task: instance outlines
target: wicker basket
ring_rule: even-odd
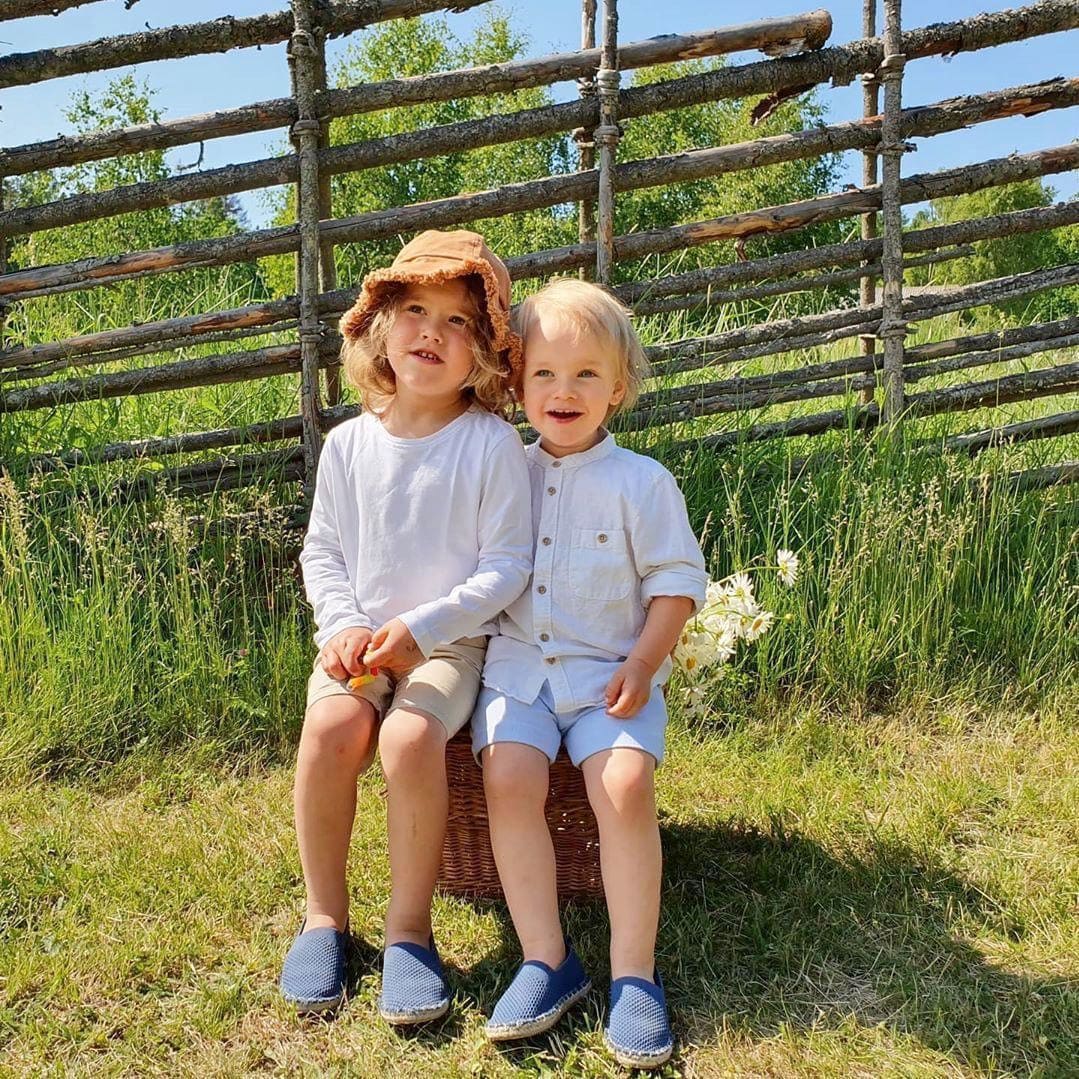
[[[449,790],[449,816],[438,887],[447,894],[474,897],[501,897],[502,893],[489,840],[487,809],[483,789],[482,772],[472,756],[470,730],[466,728],[448,742],[446,759]],[[561,898],[602,896],[598,828],[588,800],[582,775],[562,749],[551,768],[546,813],[556,856],[558,890]]]

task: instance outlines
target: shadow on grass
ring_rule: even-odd
[[[784,1030],[820,1030],[852,1020],[868,1028],[882,1023],[969,1067],[1011,1074],[1068,1074],[1079,1058],[1079,987],[1074,980],[1018,976],[993,967],[962,936],[987,931],[1006,938],[1021,939],[1026,929],[1000,905],[955,874],[899,843],[882,843],[868,855],[840,859],[817,842],[774,825],[771,831],[668,823],[663,826],[666,865],[659,961],[682,1044],[711,1040],[720,1026],[757,1038],[773,1037]]]
[[[904,843],[883,840],[868,851],[843,856],[775,820],[768,831],[732,824],[690,824],[669,821],[661,823],[666,860],[658,960],[672,1011],[678,1058],[716,1041],[719,1030],[747,1042],[884,1025],[897,1039],[911,1039],[976,1073],[1050,1076],[1074,1074],[1079,1054],[1079,984],[1073,979],[1013,974],[992,965],[968,940],[976,936],[1021,942],[1028,929],[1009,909],[948,868]],[[563,924],[593,979],[593,992],[547,1035],[498,1046],[506,1062],[527,1070],[565,1057],[582,1041],[589,1041],[605,1018],[608,987],[608,922],[603,902],[574,902],[565,909]],[[475,899],[470,905],[499,922],[498,945],[466,967],[445,963],[454,1002],[445,1020],[396,1030],[397,1036],[435,1049],[463,1037],[469,1012],[489,1014],[520,963],[519,946],[503,903]],[[349,997],[358,992],[361,980],[379,969],[382,955],[375,946],[354,935],[349,975]]]
[[[1079,986],[1073,980],[1019,976],[993,967],[963,937],[978,932],[1019,941],[1027,930],[999,904],[954,873],[899,843],[882,843],[868,855],[841,858],[806,836],[785,831],[778,821],[769,832],[729,825],[712,827],[665,822],[662,827],[666,863],[658,962],[664,979],[681,1054],[696,1044],[712,1042],[721,1028],[758,1040],[843,1026],[886,1027],[948,1057],[961,1066],[996,1074],[1072,1075],[1079,1052]],[[608,921],[602,901],[570,904],[563,923],[594,980],[593,992],[548,1035],[498,1047],[507,1060],[523,1066],[538,1055],[560,1057],[577,1038],[595,1029],[606,1013]],[[517,942],[502,903],[482,904],[502,922],[501,946],[455,976],[456,990],[488,1014],[520,962]],[[453,1034],[440,1028],[421,1037],[446,1040]]]

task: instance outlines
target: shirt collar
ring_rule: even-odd
[[[588,450],[559,458],[553,456],[542,449],[538,441],[532,444],[531,449],[537,462],[545,468],[560,467],[567,469],[574,469],[602,459],[610,454],[617,446],[613,436],[604,428],[604,438],[594,446]]]

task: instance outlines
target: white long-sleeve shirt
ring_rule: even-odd
[[[558,459],[534,444],[527,448],[531,486],[535,549],[533,577],[527,590],[509,606],[500,621],[499,634],[489,642],[483,677],[484,684],[528,704],[535,700],[545,681],[549,681],[558,713],[602,703],[607,682],[641,636],[649,603],[657,596],[689,596],[698,611],[704,602],[707,580],[704,559],[690,525],[683,497],[672,475],[657,461],[619,447],[608,434],[596,447]],[[655,674],[653,686],[663,685],[672,667],[668,658]]]
[[[446,642],[496,632],[497,616],[525,587],[531,567],[532,536],[527,465],[519,435],[506,421],[474,407],[430,436],[404,439],[389,434],[377,416],[367,411],[329,431],[321,454],[309,527],[300,559],[308,599],[314,609],[319,648],[340,631],[351,626],[375,629],[394,617],[403,620],[425,656]]]

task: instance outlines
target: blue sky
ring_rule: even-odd
[[[158,90],[156,104],[172,118],[289,94],[284,45],[139,65],[132,70]],[[912,105],[1079,72],[1079,32],[1069,32],[946,59],[928,58],[910,63],[904,83],[904,104]],[[189,0],[180,6],[172,0],[140,0],[128,11],[121,0],[104,0],[81,9],[0,24],[0,46],[6,52],[22,52],[175,23],[207,20],[229,14],[241,17],[282,9],[285,0]],[[981,124],[971,129],[917,141],[918,151],[905,159],[904,172],[923,172],[1064,143],[1079,137],[1077,109]],[[45,139],[70,129],[62,111],[73,89],[98,89],[121,71],[77,77],[0,91],[0,144],[8,146]],[[668,0],[663,4],[634,0],[621,0],[620,40],[631,41],[671,32],[685,32],[745,21],[746,7],[695,0]],[[531,56],[577,48],[580,30],[579,0],[517,0],[499,5],[529,37]],[[203,162],[206,168],[278,153],[283,133],[271,132],[207,142]],[[968,0],[908,0],[903,5],[904,25],[908,28],[1009,6]],[[840,44],[861,36],[861,0],[838,0],[830,6],[834,23],[831,43]],[[861,89],[856,85],[821,90],[833,122],[861,115]],[[751,7],[755,18],[785,15],[812,7],[806,3],[759,0]],[[455,33],[465,37],[485,16],[485,8],[447,17]],[[1079,191],[1079,173],[1048,178],[1061,197],[1074,198]],[[253,225],[261,224],[265,213],[258,195],[241,199]],[[170,154],[174,163],[190,163],[197,155],[197,147],[182,147]],[[848,181],[857,181],[861,173],[858,155],[847,154]],[[331,62],[346,46],[340,39],[331,44]],[[571,83],[555,89],[562,99],[574,91]],[[733,61],[759,58],[759,54],[744,54]]]

